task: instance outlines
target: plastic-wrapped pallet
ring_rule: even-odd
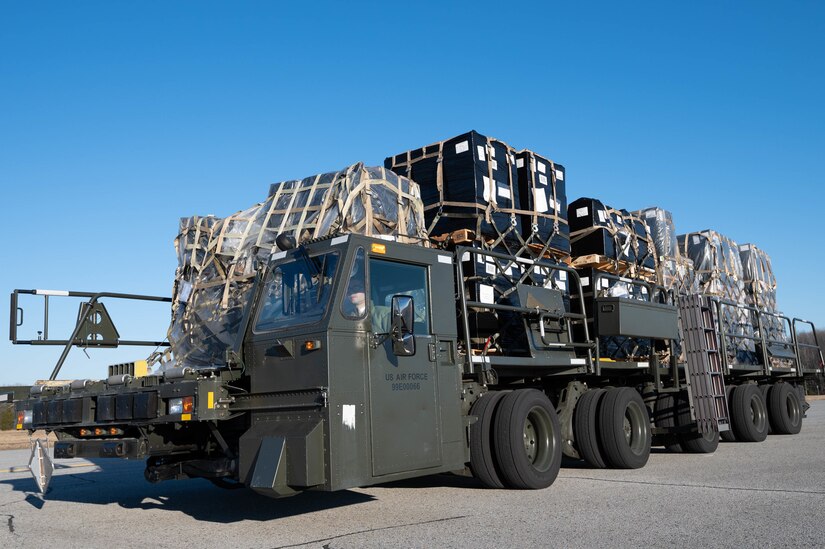
[[[701,294],[715,296],[739,305],[747,305],[747,301],[743,279],[743,269],[737,245],[734,241],[714,231],[707,230],[677,236],[680,253],[692,260]],[[741,363],[752,364],[755,360],[755,345],[753,340],[745,338],[754,336],[754,319],[748,310],[724,305],[722,309],[724,330],[734,335],[728,338],[727,347],[729,359]]]
[[[218,367],[225,364],[226,354],[237,338],[245,306],[249,301],[258,262],[267,262],[275,249],[275,238],[280,234],[292,235],[299,244],[307,240],[339,234],[355,233],[394,239],[401,242],[422,244],[426,242],[423,210],[417,184],[382,167],[367,167],[359,163],[340,171],[274,184],[266,201],[222,219],[211,217],[194,217],[181,219],[180,233],[175,242],[179,260],[173,296],[173,313],[168,335],[176,366],[203,367]]]
[[[650,207],[633,213],[639,217],[648,225],[657,257],[657,281],[659,285],[677,295],[685,295],[699,292],[698,282],[695,275],[693,262],[680,254],[673,220],[671,212],[657,207]]]
[[[739,252],[743,267],[746,301],[748,305],[769,313],[774,313],[778,312],[776,294],[777,283],[772,268],[770,258],[766,252],[752,244],[739,245]],[[790,340],[786,323],[777,317],[769,315],[762,315],[762,324],[766,331],[767,338],[771,340],[785,342]]]
[[[676,234],[671,212],[657,207],[652,207],[634,212],[634,214],[643,219],[649,229],[656,253],[659,258],[674,258],[678,256],[678,246],[676,240]]]
[[[752,306],[772,312],[777,311],[776,294],[776,281],[768,254],[753,244],[739,245],[739,253],[743,268],[743,279],[746,289],[747,300]]]

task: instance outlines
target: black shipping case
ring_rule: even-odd
[[[386,158],[384,163],[385,167],[418,183],[425,208],[425,219],[429,235],[436,236],[462,229],[470,229],[489,239],[498,239],[502,234],[507,242],[517,242],[522,223],[517,213],[519,202],[515,150],[503,142],[472,131],[453,138]]]
[[[518,179],[518,192],[521,210],[528,213],[523,214],[521,222],[523,238],[527,241],[540,245],[548,244],[550,248],[566,254],[570,253],[569,228],[567,216],[567,205],[565,169],[562,165],[556,163],[529,150],[525,149],[516,154],[516,160]]]
[[[642,218],[625,210],[618,210],[605,205],[600,200],[589,198],[579,198],[568,206],[568,217],[570,225],[571,251],[574,257],[596,254],[605,256],[611,259],[625,262],[653,270],[656,266],[655,250],[649,229]]]

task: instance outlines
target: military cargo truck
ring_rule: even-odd
[[[727,363],[718,321],[721,308],[737,305],[699,296],[675,297],[644,281],[622,279],[623,283],[645,286],[649,301],[587,294],[576,270],[560,262],[514,256],[472,246],[428,247],[351,234],[307,241],[298,247],[284,238],[280,251],[256,266],[253,291],[243,310],[238,333],[220,366],[149,368],[142,362],[111,366],[107,379],[56,382],[63,360],[71,348],[160,343],[121,340],[102,304],[107,299],[169,299],[117,294],[16,290],[11,299],[11,340],[19,344],[60,344],[65,349],[49,383],[34,385],[29,398],[16,402],[17,429],[55,431],[55,458],[102,457],[145,460],[148,481],[205,477],[222,486],[243,485],[268,496],[288,496],[304,490],[338,490],[445,472],[473,475],[488,487],[539,489],[554,483],[563,455],[584,459],[593,467],[638,468],[646,464],[653,443],[678,451],[713,452],[721,434],[742,441],[759,441],[768,433],[799,433],[804,412],[803,377],[822,373],[822,354],[811,355],[795,335],[805,321],[773,315],[792,333],[790,341],[768,341],[765,330],[755,338],[763,364],[744,366]],[[73,335],[66,340],[19,341],[16,330],[22,322],[21,297],[81,296],[84,300]],[[644,362],[618,362],[601,358],[596,340],[605,336],[647,338],[654,349],[671,349]],[[480,262],[507,276],[508,287],[480,288],[469,269]],[[569,297],[536,281],[555,274],[569,281]],[[38,449],[36,468],[43,488],[48,458]],[[483,295],[492,290],[508,297],[506,304]],[[673,347],[684,345],[686,360],[681,364]],[[591,331],[584,319],[586,309],[596,315]],[[748,311],[761,323],[763,313]]]

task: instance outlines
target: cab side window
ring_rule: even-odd
[[[344,317],[353,320],[360,320],[366,317],[366,308],[367,310],[366,295],[365,258],[364,248],[359,248],[356,253],[350,273],[349,280],[343,300],[341,304],[341,310]]]
[[[372,331],[376,333],[386,333],[390,331],[390,317],[392,297],[396,295],[403,295],[412,297],[414,301],[414,330],[416,334],[429,334],[430,330],[429,305],[429,294],[427,268],[422,266],[404,264],[381,259],[372,258],[370,262],[370,292],[369,301],[372,324]]]

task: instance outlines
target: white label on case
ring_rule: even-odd
[[[692,242],[694,245],[698,245],[700,242],[700,237],[697,235],[693,235],[692,238]]]
[[[647,211],[645,215],[646,218],[655,218],[656,216],[656,211],[654,210],[649,210],[651,211]]]
[[[548,181],[546,176],[540,174],[539,177],[539,182],[543,185],[547,185],[547,181]]]
[[[559,270],[558,275],[559,280],[563,280],[561,281],[567,280],[567,272],[565,271],[560,271]]]
[[[490,156],[491,158],[495,158],[495,148],[492,146],[490,146]]]
[[[483,195],[484,199],[488,202],[496,202],[496,185],[491,185],[491,181],[487,176],[483,176],[483,182],[484,186]]]
[[[470,261],[470,253],[468,252],[464,252],[466,253],[462,254],[461,261],[464,262]]]
[[[576,216],[579,217],[583,217],[588,215],[589,211],[588,207],[584,207],[582,208],[578,208],[576,211]]]
[[[510,192],[507,188],[502,186],[498,186],[497,194],[500,196],[509,200],[511,200],[511,196]]]
[[[466,140],[457,144],[456,143],[455,150],[456,154],[460,154],[469,150],[469,144]]]
[[[570,364],[573,365],[583,365],[587,364],[586,359],[580,358],[582,359],[576,358],[574,358],[570,360]]]
[[[600,278],[599,281],[599,287],[600,289],[604,289],[609,287],[608,280],[604,279],[605,278]]]
[[[348,238],[349,235],[344,235],[342,236],[336,237],[331,240],[330,243],[331,246],[344,243],[347,242]]]
[[[524,164],[524,160],[523,158],[519,158],[518,160],[517,158],[516,164],[517,168],[523,168]]]
[[[560,181],[564,181],[564,172],[560,170],[554,170],[556,180]]]
[[[598,213],[598,217],[601,223],[602,221],[602,223],[606,222],[606,218],[605,213],[603,210],[599,210]]]
[[[478,147],[477,145],[478,156],[481,161],[487,160],[486,159],[485,150],[484,146],[479,145]]]
[[[448,264],[452,264],[452,258],[451,256],[443,255],[438,255],[438,262]]]
[[[480,284],[479,287],[479,301],[483,303],[491,304],[495,303],[494,293],[494,289],[492,286]]]
[[[745,251],[749,249],[750,245],[740,245],[739,248],[740,251]]]
[[[492,170],[497,170],[498,167],[497,162],[498,161],[494,160],[492,162]]]
[[[541,162],[537,162],[537,168],[540,173],[545,174],[546,174],[546,166],[545,164]]]
[[[488,274],[495,275],[497,270],[495,264],[493,263],[486,263],[485,266],[485,270]]]
[[[545,193],[543,189],[535,188],[533,192],[534,192],[534,207],[536,211],[541,212],[546,212],[548,208],[548,205]]]
[[[555,202],[554,200],[554,209],[557,213],[558,212],[561,210],[561,206],[560,202],[556,200]]]
[[[580,280],[582,286],[589,286],[590,284],[589,277],[581,277]]]

